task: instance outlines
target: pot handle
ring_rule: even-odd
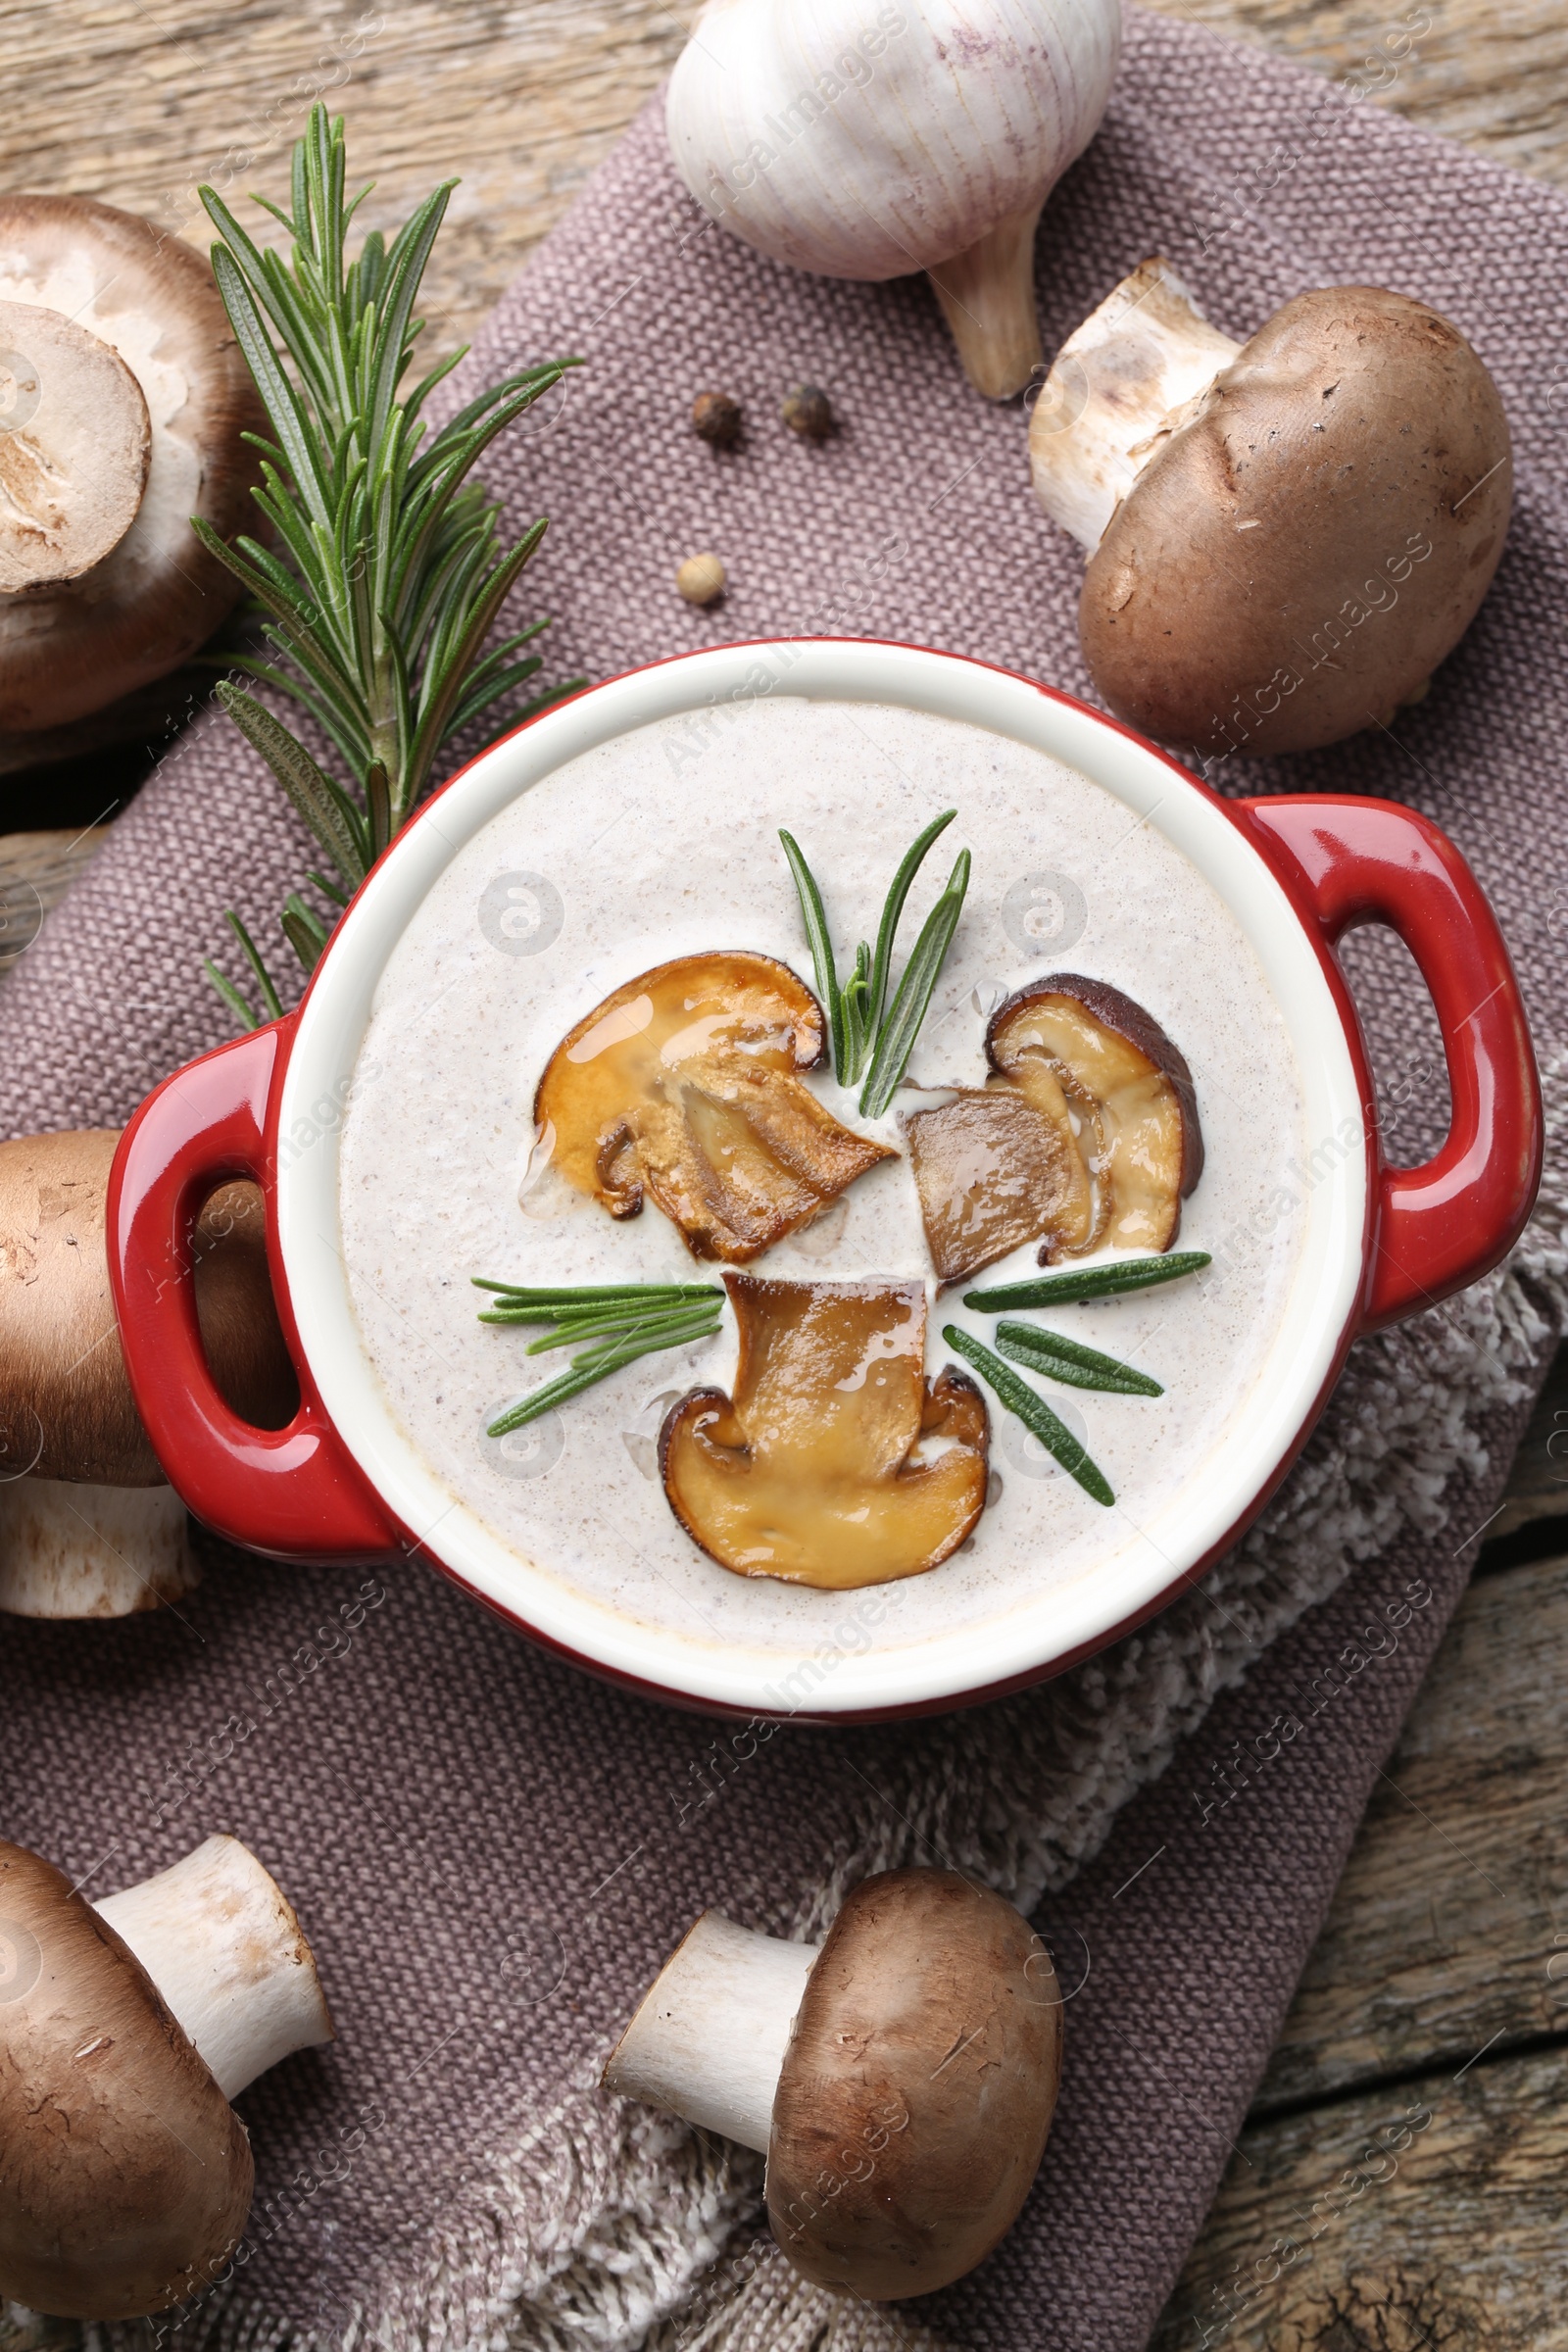
[[[397,1532],[328,1420],[304,1364],[273,1251],[270,1264],[281,1320],[298,1375],[302,1402],[293,1420],[279,1430],[262,1430],[236,1416],[214,1384],[200,1337],[192,1276],[191,1240],[202,1204],[216,1184],[247,1176],[267,1191],[270,1236],[273,1230],[270,1180],[264,1144],[268,1096],[286,1050],[290,1022],[255,1031],[177,1071],[149,1097],[126,1126],[113,1162],[107,1197],[107,1255],[123,1351],[136,1405],[168,1479],[197,1518],[225,1538],[271,1557],[293,1560],[380,1561],[400,1548]]]
[[[1244,821],[1330,951],[1348,929],[1371,920],[1390,925],[1408,946],[1434,1000],[1443,1035],[1452,1104],[1449,1134],[1435,1157],[1416,1169],[1391,1167],[1375,1148],[1375,1193],[1361,1328],[1376,1330],[1437,1301],[1489,1272],[1516,1241],[1534,1202],[1542,1168],[1543,1119],[1539,1079],[1517,981],[1494,912],[1460,853],[1438,826],[1396,803],[1304,794],[1242,802]],[[1375,1138],[1375,1104],[1369,1101],[1364,1111]]]

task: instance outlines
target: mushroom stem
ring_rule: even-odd
[[[230,2100],[258,2076],[299,2048],[330,2041],[334,2034],[311,1948],[290,1903],[256,1856],[231,1836],[216,1835],[172,1867],[92,1906],[137,1958],[224,2094]]]
[[[618,2095],[645,2101],[765,2155],[768,2149],[774,2097],[800,2000],[820,1947],[777,1939],[743,1928],[712,1909],[697,1920],[644,1999],[604,2069],[604,2086]]]
[[[1034,294],[1033,259],[1035,234],[1042,207],[1040,203],[1004,219],[974,244],[928,271],[970,383],[987,398],[1004,401],[1023,389],[1042,361],[1043,353]]]
[[[1243,347],[1204,320],[1189,289],[1168,263],[1157,256],[1141,264],[1069,337],[1056,356],[1030,420],[1030,459],[1033,487],[1046,512],[1092,553],[1097,548],[1115,511],[1144,468]]]
[[[122,1617],[179,1599],[199,1583],[201,1571],[189,1544],[186,1507],[170,1486],[119,1487],[22,1476],[0,1485],[0,1612],[31,1618],[75,1619]]]

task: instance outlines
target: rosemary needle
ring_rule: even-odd
[[[956,1326],[944,1327],[943,1339],[982,1376],[1003,1404],[1022,1422],[1073,1479],[1095,1500],[1109,1508],[1115,1501],[1114,1494],[1100,1469],[1044,1398],[988,1348]]]
[[[1062,1384],[1098,1391],[1151,1396],[1163,1395],[1161,1384],[1119,1359],[1072,1340],[1032,1325],[1002,1321],[996,1329],[996,1346],[1002,1354]]]
[[[608,1314],[621,1320],[629,1313],[641,1313],[692,1301],[722,1300],[723,1294],[712,1285],[631,1285],[576,1288],[530,1289],[470,1277],[474,1287],[496,1294],[496,1305],[480,1313],[481,1321],[515,1323],[569,1322]]]
[[[991,1290],[964,1293],[963,1304],[983,1312],[1058,1305],[1153,1287],[1202,1269],[1212,1261],[1207,1251],[1185,1251],[1071,1270]]]
[[[531,1356],[593,1340],[607,1339],[612,1343],[634,1334],[651,1343],[653,1335],[677,1326],[683,1329],[694,1317],[706,1321],[717,1312],[717,1306],[708,1310],[688,1304],[673,1306],[664,1313],[643,1315],[629,1325],[625,1319],[581,1320],[574,1318],[563,1323],[553,1332],[533,1341],[524,1352]]]
[[[852,977],[839,984],[825,908],[819,888],[794,836],[782,829],[779,836],[795,881],[817,987],[827,1020],[835,1075],[845,1088],[866,1080],[859,1106],[862,1116],[876,1116],[886,1109],[902,1078],[936,985],[960,913],[969,876],[970,853],[961,853],[945,889],[924,924],[889,1010],[887,1004],[896,937],[908,892],[930,848],[957,813],[948,808],[922,831],[902,859],[884,904],[874,952],[863,940],[857,949]]]
[[[903,975],[891,1011],[881,1026],[870,1069],[859,1100],[860,1115],[873,1118],[886,1111],[905,1073],[960,915],[970,874],[971,855],[966,849],[958,856],[947,886],[928,917]]]
[[[530,1345],[529,1355],[564,1347],[580,1348],[567,1370],[508,1408],[486,1430],[493,1439],[511,1433],[643,1355],[717,1335],[724,1293],[710,1285],[637,1285],[536,1289],[472,1278],[475,1287],[495,1295],[498,1304],[480,1312],[479,1321],[492,1324],[552,1324],[556,1328]]]

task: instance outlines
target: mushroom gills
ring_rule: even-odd
[[[1193,1079],[1185,1058],[1154,1018],[1117,988],[1077,974],[1055,973],[1026,987],[997,1009],[987,1030],[987,1053],[994,1068],[1043,1109],[1082,1105],[1084,1137],[1094,1138],[1093,1167],[1099,1198],[1095,1224],[1086,1242],[1061,1244],[1048,1238],[1041,1251],[1042,1264],[1107,1245],[1123,1250],[1167,1250],[1178,1237],[1182,1200],[1193,1192],[1202,1170],[1202,1145]]]
[[[958,1281],[1041,1235],[1049,1235],[1055,1254],[1080,1252],[1091,1246],[1097,1221],[1094,1186],[1074,1133],[1061,1088],[1051,1071],[1041,1064],[1033,1094],[1008,1084],[959,1091],[945,1104],[905,1115],[902,1123],[933,1267],[944,1284]]]
[[[798,976],[772,958],[738,951],[679,958],[636,977],[599,1004],[557,1047],[538,1086],[533,1113],[558,1173],[619,1219],[639,1214],[647,1197],[677,1226],[695,1257],[744,1264],[807,1222],[892,1151],[845,1127],[826,1110],[800,1076],[822,1059],[825,1027],[817,1002]]]
[[[976,1386],[951,1366],[931,1383],[923,1375],[927,1297],[922,1283],[788,1282],[726,1275],[741,1345],[732,1399],[713,1388],[692,1391],[670,1409],[660,1439],[660,1462],[666,1497],[687,1533],[720,1565],[742,1576],[767,1575],[827,1590],[897,1580],[938,1566],[968,1537],[985,1507],[989,1435],[987,1409]]]

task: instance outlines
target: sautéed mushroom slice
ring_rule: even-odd
[[[551,1057],[537,1090],[533,1114],[562,1176],[619,1219],[636,1216],[648,1198],[678,1226],[694,1257],[746,1263],[813,1216],[869,1168],[894,1152],[844,1126],[825,1109],[800,1076],[822,1060],[825,1025],[816,1000],[796,974],[776,959],[736,950],[678,958],[640,975],[606,998],[569,1032]]]
[[[1098,1215],[1088,1240],[1076,1243],[1046,1232],[1041,1263],[1108,1244],[1127,1250],[1167,1250],[1178,1237],[1182,1200],[1194,1190],[1202,1169],[1203,1148],[1192,1077],[1184,1056],[1156,1021],[1125,994],[1105,983],[1059,972],[1025,987],[998,1008],[987,1029],[987,1052],[994,1070],[1051,1119],[1079,1116],[1078,1149],[1092,1155],[1099,1196]]]
[[[926,1293],[923,1283],[796,1282],[726,1275],[741,1348],[732,1397],[712,1388],[695,1390],[672,1406],[662,1432],[659,1457],[666,1495],[679,1522],[710,1556],[731,1572],[838,1589],[901,1579],[939,1565],[964,1541],[980,1517],[986,1498],[989,1425],[985,1403],[973,1382],[951,1366],[932,1383],[923,1377]]]

